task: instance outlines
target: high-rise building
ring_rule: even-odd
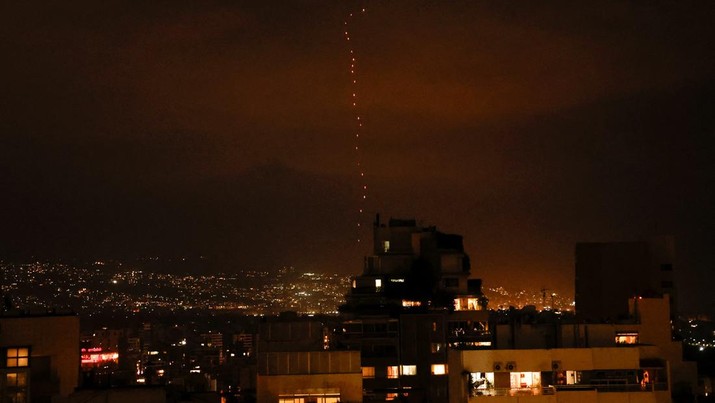
[[[575,253],[575,309],[578,316],[583,319],[593,321],[612,321],[624,318],[628,315],[627,301],[636,296],[657,296],[669,294],[671,303],[671,314],[676,315],[676,290],[673,279],[673,275],[675,260],[674,241],[672,237],[664,237],[647,242],[617,242],[595,243],[577,243]]]
[[[469,256],[464,252],[462,236],[440,232],[434,227],[419,227],[414,219],[390,219],[387,224],[381,223],[378,215],[374,224],[373,254],[365,258],[364,272],[353,279],[352,287],[346,298],[346,305],[342,307],[344,312],[356,312],[364,314],[372,310],[383,313],[387,310],[401,312],[402,308],[423,307],[454,309],[457,302],[459,310],[479,310],[485,308],[486,302],[481,292],[481,281],[469,278],[472,271]]]
[[[461,236],[443,233],[432,227],[420,227],[414,219],[392,219],[383,224],[377,215],[374,225],[373,254],[365,258],[364,272],[353,279],[352,287],[346,297],[346,303],[341,309],[344,319],[340,341],[348,349],[359,350],[361,356],[363,397],[364,401],[402,400],[420,402],[425,401],[447,401],[449,394],[447,352],[449,348],[484,348],[492,343],[488,330],[488,314],[480,280],[470,279],[471,270],[469,256],[465,253]]]

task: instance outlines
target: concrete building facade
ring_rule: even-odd
[[[257,345],[257,402],[262,403],[331,403],[346,402],[353,403],[362,401],[362,371],[359,351],[337,349],[332,338],[331,328],[340,322],[331,323],[318,321],[312,318],[281,317],[267,320],[260,324]]]
[[[478,351],[450,350],[450,367],[460,371],[461,376],[450,377],[450,391],[460,390],[459,398],[451,395],[450,401],[467,401],[496,396],[503,400],[513,401],[533,396],[553,402],[572,401],[575,395],[588,401],[640,401],[667,402],[684,389],[694,390],[697,380],[696,363],[683,361],[682,342],[672,340],[669,315],[669,301],[667,296],[656,298],[634,298],[629,301],[630,319],[614,323],[587,323],[570,319],[563,319],[551,312],[513,312],[507,319],[493,320],[492,327],[494,344],[490,349]]]
[[[641,366],[642,358],[637,347],[607,347],[603,348],[571,348],[514,350],[450,351],[450,365],[457,373],[450,377],[450,402],[475,402],[479,401],[500,402],[528,401],[533,402],[670,402],[670,394],[667,381],[667,368],[659,367],[653,368]]]
[[[8,311],[0,314],[0,402],[58,402],[65,401],[78,385],[79,378],[80,358],[79,344],[80,340],[79,319],[77,315],[41,314],[29,314],[17,311]]]

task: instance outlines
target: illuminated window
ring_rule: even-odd
[[[541,372],[511,372],[510,377],[510,385],[512,389],[532,388],[536,388],[541,386]]]
[[[362,374],[363,378],[374,378],[375,376],[375,367],[362,367]]]
[[[434,375],[443,375],[447,374],[447,365],[445,364],[433,364],[431,367],[431,373]]]
[[[385,252],[389,252],[390,248],[390,241],[383,241],[383,251]]]
[[[615,344],[639,344],[639,336],[638,332],[617,332],[615,338]]]
[[[483,391],[489,389],[494,389],[494,373],[492,372],[487,373],[483,372],[477,372],[475,373],[471,373],[470,375],[472,382],[472,388],[475,390],[479,390]]]
[[[280,394],[278,401],[280,403],[340,403],[340,395],[337,393],[307,393],[309,394],[281,395]]]
[[[437,353],[443,350],[444,350],[444,344],[442,343],[431,343],[431,353]]]
[[[28,375],[24,372],[12,372],[10,373],[6,373],[4,377],[5,389],[2,397],[0,395],[0,401],[16,403],[28,403],[27,390],[27,385]],[[0,379],[0,384],[2,384],[4,380]],[[3,400],[4,397],[7,400]]]
[[[386,394],[386,401],[390,401],[395,400],[398,396],[398,394],[393,392],[391,392]]]
[[[382,286],[382,280],[380,279],[375,279],[375,288],[378,290],[380,290]]]
[[[582,372],[580,371],[566,371],[567,384],[577,384],[581,383],[581,376]]]
[[[454,299],[455,310],[459,311],[468,310],[480,310],[482,309],[479,303],[479,299],[476,297],[460,297]]]
[[[28,367],[29,352],[29,348],[23,347],[25,348],[8,348],[6,351],[6,367]]]
[[[401,367],[401,371],[402,375],[408,375],[406,376],[416,375],[416,365],[402,365]]]
[[[421,302],[420,301],[402,300],[402,306],[405,307],[417,307],[421,306]]]
[[[23,372],[18,373],[6,373],[6,383],[7,387],[19,388],[23,388],[27,386],[27,374]]]
[[[399,367],[397,366],[388,366],[387,369],[387,378],[390,379],[397,379],[399,376]]]

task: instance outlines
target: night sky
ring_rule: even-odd
[[[208,256],[217,271],[288,264],[307,270],[359,273],[367,247],[356,243],[357,208],[364,207],[367,223],[377,210],[385,217],[412,217],[446,231],[463,234],[475,277],[483,278],[486,286],[539,287],[573,293],[573,258],[575,242],[638,240],[669,233],[676,237],[682,306],[687,310],[715,310],[715,158],[715,2],[654,2],[408,1],[374,2],[303,1],[8,1],[0,3],[0,190],[0,257],[7,259],[110,258]],[[363,118],[360,158],[369,192],[364,206],[355,151],[355,112]],[[352,20],[349,45],[342,32],[348,13],[367,8]],[[355,51],[357,87],[351,84],[349,48]],[[357,88],[358,108],[353,110],[351,94]]]

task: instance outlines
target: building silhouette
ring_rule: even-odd
[[[316,322],[310,318],[284,318],[283,322],[263,324],[259,335],[258,402],[297,403],[352,401],[463,402],[539,400],[552,403],[582,401],[597,403],[614,401],[671,402],[671,396],[684,396],[696,386],[697,378],[696,364],[682,360],[682,343],[671,338],[670,296],[662,280],[639,279],[640,270],[670,273],[668,256],[645,244],[580,244],[577,249],[579,270],[584,271],[578,281],[599,282],[590,294],[582,290],[580,302],[602,295],[618,300],[585,311],[590,315],[615,319],[591,321],[555,311],[535,309],[488,311],[480,280],[471,278],[470,257],[465,253],[461,236],[443,233],[432,227],[422,227],[413,219],[392,219],[383,224],[378,215],[374,223],[373,253],[365,258],[363,273],[354,277],[339,318]],[[606,290],[620,269],[589,271],[621,259],[620,268],[633,268],[626,275],[630,283],[611,295]],[[659,290],[630,297],[632,290],[651,290],[660,285]],[[333,367],[319,364],[327,360]]]
[[[440,232],[434,227],[420,227],[414,219],[391,219],[386,223],[382,223],[378,214],[374,224],[373,254],[365,258],[364,272],[353,279],[352,286],[341,309],[344,320],[339,341],[348,349],[360,351],[362,365],[364,401],[402,400],[407,401],[447,401],[449,392],[447,353],[449,348],[482,348],[491,344],[488,323],[487,302],[482,293],[480,280],[470,279],[471,269],[469,256],[464,252],[462,236]]]
[[[611,321],[628,316],[628,300],[636,296],[660,296],[666,294],[670,296],[670,311],[674,317],[677,313],[676,290],[673,277],[675,259],[674,242],[673,237],[663,237],[647,242],[627,242],[577,243],[575,251],[575,309],[578,316],[584,320],[597,321]]]

